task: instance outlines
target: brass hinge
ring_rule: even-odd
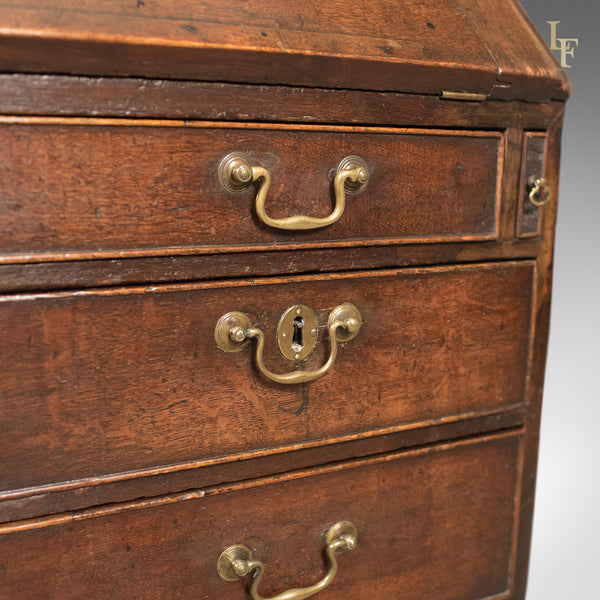
[[[478,93],[466,92],[446,91],[442,91],[441,99],[452,100],[468,101],[477,102],[485,101],[487,97],[486,94]]]

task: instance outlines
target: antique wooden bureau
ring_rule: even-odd
[[[199,2],[102,0],[95,2],[6,0],[0,16],[0,358],[0,599],[309,598],[481,600],[525,597],[549,306],[561,126],[568,81],[516,2],[505,0]]]

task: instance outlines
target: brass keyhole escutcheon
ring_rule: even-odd
[[[218,347],[225,352],[236,352],[244,348],[251,338],[256,339],[256,349],[255,362],[258,369],[265,377],[279,384],[299,384],[313,381],[328,373],[335,361],[338,353],[338,342],[344,343],[353,339],[362,328],[362,317],[357,307],[350,303],[344,303],[334,308],[329,315],[327,326],[329,342],[329,356],[323,366],[313,370],[299,369],[285,373],[274,373],[265,366],[263,356],[265,341],[265,334],[261,328],[253,326],[249,316],[237,311],[230,312],[220,317],[216,325],[214,335]],[[291,361],[301,361],[311,353],[316,344],[318,331],[316,315],[309,307],[302,305],[294,305],[287,310],[282,317],[277,328],[277,344],[282,354]]]
[[[308,357],[314,349],[317,341],[318,328],[316,314],[307,306],[299,304],[291,307],[282,315],[277,328],[277,345],[282,355],[289,360],[296,361],[301,361]]]

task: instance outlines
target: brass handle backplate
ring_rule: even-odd
[[[336,556],[353,550],[357,545],[357,531],[355,525],[348,521],[342,521],[335,524],[326,532],[326,554],[329,565],[328,573],[316,584],[303,588],[291,588],[267,600],[303,600],[316,594],[331,583],[337,572],[337,561]],[[266,600],[256,591],[264,572],[264,563],[253,559],[252,554],[249,548],[241,544],[235,544],[223,551],[217,562],[217,570],[220,577],[226,581],[234,581],[251,573],[250,594],[253,600]]]
[[[271,218],[266,212],[265,203],[271,180],[269,172],[264,168],[253,164],[249,156],[242,152],[232,152],[223,158],[218,169],[218,177],[223,189],[232,194],[244,194],[253,183],[261,180],[255,202],[255,210],[260,220],[267,225],[274,228],[290,230],[306,230],[324,227],[334,223],[342,216],[345,208],[345,196],[360,193],[367,185],[369,178],[369,168],[363,159],[357,156],[347,156],[339,163],[334,180],[335,205],[331,214],[322,218],[303,215],[296,215],[280,219]]]
[[[530,202],[536,207],[540,207],[547,203],[551,198],[551,191],[546,179],[543,177],[538,178],[532,177],[528,182],[529,192],[528,197]]]
[[[335,361],[337,354],[337,343],[349,341],[356,336],[362,325],[362,317],[357,307],[349,303],[344,303],[333,309],[329,316],[328,323],[328,331],[330,347],[330,355],[326,362],[318,369],[310,371],[299,370],[281,374],[274,373],[265,366],[263,356],[265,337],[261,329],[253,327],[249,317],[244,313],[235,311],[223,315],[218,321],[215,328],[215,340],[220,349],[226,352],[236,352],[243,349],[251,338],[256,338],[257,342],[256,355],[256,365],[262,374],[273,381],[283,384],[296,384],[312,381],[327,373]],[[303,305],[295,305],[285,312],[278,329],[278,341],[280,348],[285,345],[282,327],[290,320],[288,315],[304,316],[308,320],[312,311]],[[313,348],[316,341],[316,317],[313,324],[311,319],[307,335]],[[292,357],[297,361],[306,356],[301,349]],[[293,321],[291,321],[290,331],[293,331]]]

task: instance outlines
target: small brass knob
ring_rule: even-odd
[[[231,170],[231,176],[234,181],[242,185],[248,184],[252,179],[252,173],[251,169],[247,163],[239,160],[235,160],[233,164]]]
[[[218,169],[218,178],[220,183],[224,190],[233,195],[240,195],[245,193],[251,185],[253,179],[252,162],[249,156],[243,152],[236,151],[229,154],[222,159]]]
[[[246,337],[246,332],[242,327],[238,326],[233,326],[229,332],[229,336],[231,340],[235,343],[240,343],[244,341]]]
[[[540,207],[549,202],[551,198],[551,191],[546,179],[544,177],[536,178],[531,177],[529,181],[529,187],[530,189],[528,197],[530,202],[535,206]]]
[[[369,180],[370,174],[368,166],[364,160],[360,156],[351,155],[342,159],[337,168],[337,173],[344,172],[352,172],[356,175],[352,178],[349,177],[345,179],[344,188],[347,195],[356,195],[362,192],[366,187]]]

